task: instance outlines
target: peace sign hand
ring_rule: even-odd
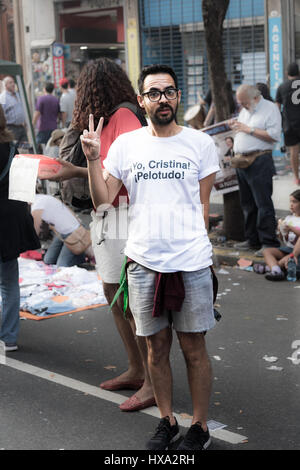
[[[98,160],[100,156],[100,151],[101,141],[100,139],[103,126],[104,118],[100,118],[97,128],[94,131],[94,117],[91,113],[89,116],[89,130],[85,129],[80,137],[83,151],[88,161]]]

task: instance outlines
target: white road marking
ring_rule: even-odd
[[[78,380],[67,377],[48,370],[43,369],[11,358],[5,357],[5,365],[16,370],[38,377],[63,386],[119,405],[124,402],[127,397],[114,392],[104,390],[99,387],[87,384]],[[238,444],[248,439],[247,437],[224,429],[218,429],[210,431],[212,437],[225,441],[232,444]],[[160,418],[160,416],[158,408],[154,406],[140,411],[142,413],[155,417]],[[184,419],[176,413],[176,417],[180,426],[185,427],[190,427],[190,420]]]

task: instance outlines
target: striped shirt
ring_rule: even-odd
[[[23,107],[19,93],[13,94],[7,91],[5,91],[0,94],[0,103],[2,106],[5,116],[7,125],[24,125],[25,121],[25,116],[24,112]]]

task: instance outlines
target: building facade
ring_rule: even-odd
[[[65,76],[76,80],[83,66],[88,60],[102,56],[110,57],[115,60],[126,69],[133,83],[136,83],[140,67],[139,31],[138,18],[138,5],[136,0],[42,0],[13,0],[14,4],[15,25],[21,25],[15,29],[15,37],[17,61],[23,66],[24,76],[32,106],[37,96],[42,93],[45,82],[52,81],[58,90],[59,79]]]
[[[23,65],[26,82],[31,85],[32,98],[41,92],[44,81],[51,80],[57,84],[60,77],[65,75],[76,79],[84,63],[89,59],[104,55],[117,61],[126,69],[135,87],[140,67],[152,63],[166,63],[173,66],[179,78],[179,83],[183,93],[183,112],[198,101],[198,94],[204,96],[209,88],[209,81],[202,14],[200,0],[45,0],[13,0],[15,19],[15,25],[21,25],[15,29],[17,61]],[[262,82],[268,83],[273,91],[284,78],[284,71],[288,62],[296,59],[300,61],[300,0],[231,0],[224,24],[224,57],[227,75],[234,89],[241,83],[251,83]]]
[[[273,93],[284,76],[284,71],[288,62],[300,58],[299,12],[300,6],[300,0],[247,0],[231,0],[224,23],[223,43],[224,57],[227,76],[235,90],[241,83],[254,84],[258,82],[269,83]],[[197,103],[199,93],[204,97],[209,87],[209,80],[201,2],[197,0],[139,0],[141,47],[143,64],[158,62],[167,63],[173,66],[179,77],[180,86],[184,92],[183,97],[185,109]]]

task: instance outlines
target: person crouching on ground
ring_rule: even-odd
[[[265,274],[265,279],[272,281],[280,281],[286,279],[286,274],[287,264],[290,254],[294,253],[298,271],[300,267],[300,197],[300,190],[297,190],[290,194],[290,205],[291,215],[289,215],[283,220],[279,220],[278,226],[279,232],[279,237],[284,244],[278,248],[267,248],[263,251],[264,259],[267,265],[266,270],[271,270]]]
[[[36,194],[34,202],[31,207],[31,211],[34,221],[35,228],[38,235],[40,234],[42,220],[55,230],[55,235],[44,257],[44,263],[56,265],[59,267],[69,267],[82,264],[85,260],[85,253],[75,254],[64,244],[64,239],[73,232],[80,226],[80,223],[71,210],[60,200],[50,195],[42,194]]]

